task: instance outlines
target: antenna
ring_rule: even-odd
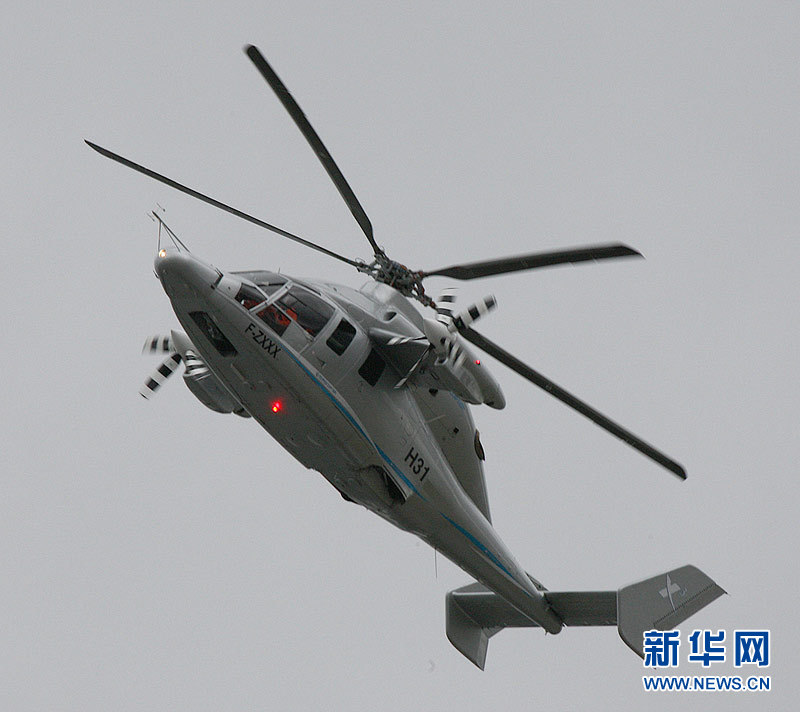
[[[174,232],[166,223],[160,215],[154,210],[150,214],[159,224],[158,248],[159,252],[161,248],[161,228],[163,227],[175,247],[180,251],[184,251],[190,254],[190,251]]]

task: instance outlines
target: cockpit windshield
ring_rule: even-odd
[[[279,274],[263,270],[258,271],[234,272],[234,274],[247,279],[255,284],[269,297],[287,282],[286,278]]]
[[[335,311],[331,305],[309,290],[296,284],[291,284],[288,289],[275,300],[254,312],[267,326],[281,336],[293,321],[310,336],[316,336],[331,319]],[[252,288],[242,284],[242,288],[235,299],[250,309],[267,300],[261,295],[256,302],[249,299]],[[275,292],[282,285],[274,285]],[[263,285],[258,285],[263,289]]]
[[[256,312],[256,315],[271,329],[278,335],[282,335],[285,331],[291,322],[288,316],[274,305],[268,305]]]

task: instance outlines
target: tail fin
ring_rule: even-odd
[[[625,587],[617,593],[618,629],[621,639],[635,652],[643,658],[643,633],[650,629],[665,630],[672,629],[726,592],[695,566],[686,566],[669,572]]]
[[[726,592],[695,566],[685,566],[625,587],[618,591],[574,592],[544,592],[547,601],[566,626],[596,626],[617,625],[620,637],[630,648],[643,657],[643,633],[650,629],[667,630],[673,628]],[[446,630],[448,639],[463,655],[480,668],[484,668],[489,638],[506,627],[538,627],[533,622],[497,594],[480,584],[474,583],[447,593],[446,599]]]

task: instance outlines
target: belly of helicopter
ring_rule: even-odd
[[[409,493],[402,482],[399,488],[388,474],[385,460],[366,434],[366,427],[336,389],[314,365],[237,304],[212,290],[202,295],[192,290],[173,290],[169,296],[178,319],[209,368],[252,417],[295,458],[308,468],[318,471],[348,499],[362,504],[384,516]],[[209,314],[232,347],[225,355],[212,345],[192,314]]]
[[[247,315],[234,308],[224,327],[237,351],[237,357],[222,357],[212,352],[202,353],[213,373],[226,385],[253,418],[302,464],[321,473],[347,499],[363,505],[399,528],[415,533],[476,578],[525,611],[532,605],[540,605],[524,572],[494,532],[489,522],[467,498],[453,476],[447,475],[447,464],[421,431],[411,438],[398,436],[404,425],[389,412],[381,414],[381,428],[370,428],[374,442],[353,411],[348,411],[335,388],[288,346],[276,340],[267,349],[248,327]],[[194,343],[203,340],[190,318],[175,310]]]

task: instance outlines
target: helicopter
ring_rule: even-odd
[[[622,641],[643,658],[647,631],[671,629],[726,592],[694,566],[685,566],[612,591],[551,591],[524,570],[493,528],[483,470],[484,450],[469,407],[483,404],[498,410],[506,406],[502,389],[474,348],[489,355],[682,479],[687,475],[681,465],[480,334],[471,326],[497,306],[492,295],[459,310],[452,289],[433,300],[422,283],[429,276],[468,280],[564,264],[641,256],[638,251],[619,243],[572,248],[455,265],[430,271],[413,270],[391,259],[375,239],[369,217],[301,108],[259,50],[250,44],[244,50],[309,143],[369,242],[373,255],[371,262],[349,258],[244,212],[87,140],[87,145],[104,156],[182,192],[349,265],[370,278],[360,289],[266,270],[223,271],[193,255],[155,210],[160,236],[153,268],[183,329],[147,339],[144,351],[167,355],[139,391],[148,399],[183,364],[183,380],[192,393],[211,410],[253,419],[305,467],[319,472],[348,501],[365,507],[402,530],[415,534],[476,580],[446,594],[446,634],[452,645],[477,667],[484,669],[489,639],[505,627],[538,627],[553,635],[571,626],[616,625]],[[425,317],[413,302],[436,312]]]

